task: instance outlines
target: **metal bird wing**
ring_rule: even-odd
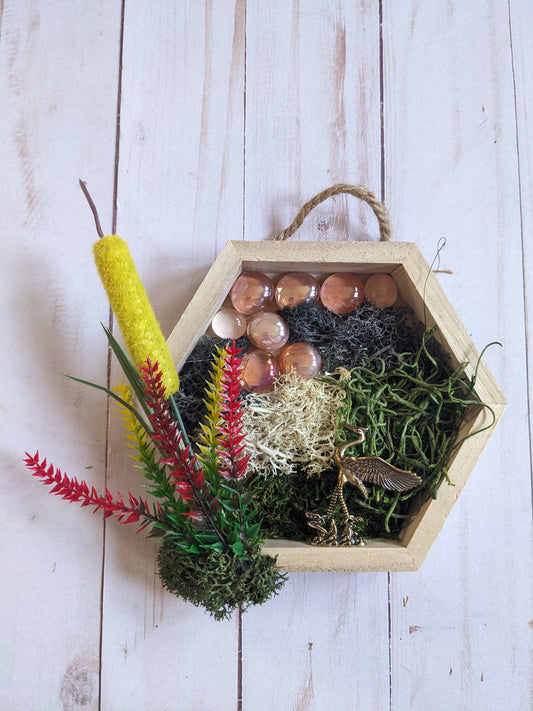
[[[366,457],[344,457],[342,460],[342,466],[351,474],[362,481],[377,485],[389,490],[398,491],[405,491],[413,488],[422,482],[421,478],[417,475],[409,471],[400,469],[377,456],[368,456]]]

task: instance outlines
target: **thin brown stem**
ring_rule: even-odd
[[[96,206],[87,188],[85,181],[79,179],[79,183],[82,190],[88,202],[94,217],[97,232],[100,238],[103,238],[104,236]]]

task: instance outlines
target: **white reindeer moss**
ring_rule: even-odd
[[[280,376],[269,392],[249,394],[244,403],[243,428],[247,433],[247,443],[246,454],[250,454],[249,471],[265,476],[294,474],[298,463],[309,476],[331,467],[335,435],[335,417],[345,398],[345,390],[317,379],[304,380],[291,373]]]

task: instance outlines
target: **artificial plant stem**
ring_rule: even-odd
[[[190,444],[190,441],[185,428],[179,409],[175,400],[174,395],[171,395],[169,399],[170,403],[171,409],[178,423],[179,428],[182,435],[182,441],[185,448]]]
[[[169,399],[171,408],[179,427],[182,437],[180,441],[180,448],[185,448],[191,444],[187,434],[179,409],[172,394]],[[212,527],[215,533],[223,545],[225,550],[227,547],[227,541],[211,516],[205,502],[201,497],[195,496],[197,503],[203,511],[204,515]],[[194,469],[197,471],[201,468],[198,461],[195,457],[194,462]]]
[[[86,182],[80,179],[79,182],[81,188],[88,202],[94,218],[97,233],[100,238],[103,238],[104,236],[96,206],[89,192],[87,187]]]
[[[179,409],[173,395],[169,398],[171,409],[178,424],[178,426],[182,435],[182,438],[180,442],[180,448],[184,449],[190,445],[190,441],[180,413]],[[194,467],[197,472],[201,468],[196,458],[194,462]]]

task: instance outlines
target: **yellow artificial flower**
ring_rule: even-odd
[[[179,389],[179,378],[164,337],[130,253],[127,243],[116,235],[110,235],[102,238],[94,244],[94,257],[97,268],[126,345],[132,359],[137,367],[145,365],[147,358],[159,363],[168,398]]]

